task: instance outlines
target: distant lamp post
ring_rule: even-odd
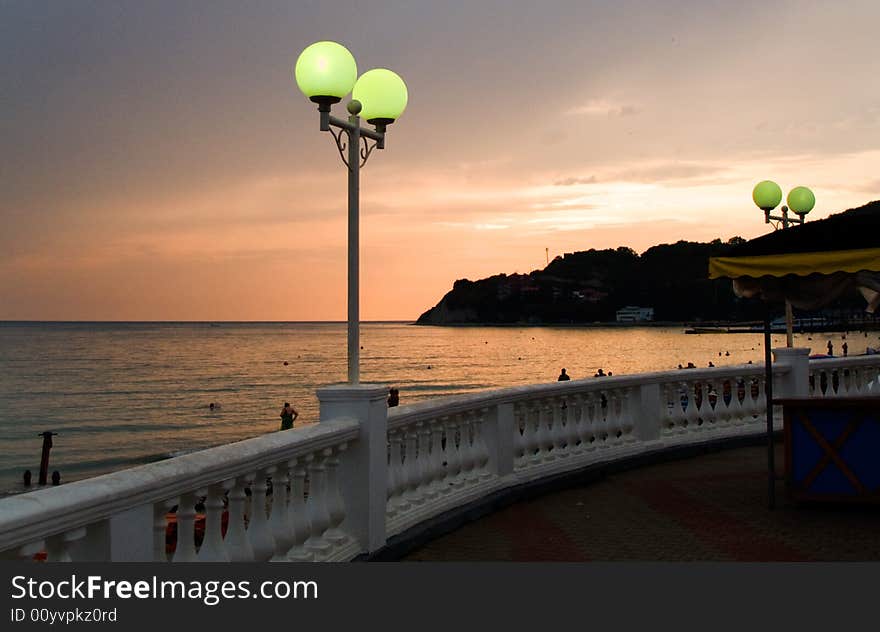
[[[780,210],[781,216],[770,215],[782,199],[782,191],[778,184],[772,181],[766,180],[757,184],[753,190],[753,201],[765,213],[765,223],[769,223],[773,220],[781,221],[783,229],[788,228],[790,224],[803,224],[806,216],[815,205],[815,197],[811,190],[806,187],[800,186],[796,187],[790,191],[787,197],[787,206],[783,205]],[[793,212],[798,217],[789,217],[789,211]]]
[[[791,190],[786,198],[787,206],[783,205],[780,210],[781,214],[777,216],[770,214],[782,200],[782,191],[778,184],[769,180],[760,182],[754,187],[752,195],[754,203],[765,213],[765,223],[769,223],[773,220],[782,222],[782,229],[787,229],[792,224],[804,224],[807,215],[813,208],[815,204],[815,197],[811,190],[806,187],[798,186]],[[791,304],[786,300],[786,347],[793,347],[793,338],[792,334],[793,324]],[[793,212],[796,217],[789,217],[789,211]],[[773,228],[779,228],[775,224]]]
[[[321,131],[329,131],[333,136],[343,162],[349,170],[348,187],[348,383],[359,384],[359,171],[375,148],[384,149],[386,127],[398,119],[407,105],[408,95],[406,85],[398,75],[388,69],[373,69],[357,78],[357,66],[353,55],[343,46],[330,40],[312,44],[303,50],[296,62],[295,75],[298,87],[311,101],[318,104]],[[346,105],[350,115],[346,121],[330,115],[332,105],[341,101],[351,91],[353,99]],[[374,126],[373,130],[359,126],[361,117]]]

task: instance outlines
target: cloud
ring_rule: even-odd
[[[849,188],[853,191],[867,193],[880,194],[880,179],[875,179],[864,183],[860,185],[855,185]]]
[[[641,112],[640,108],[636,106],[628,104],[620,104],[605,100],[589,100],[584,105],[570,109],[566,112],[568,115],[581,116],[605,116],[609,118],[620,118],[637,115]]]
[[[717,174],[725,170],[723,166],[700,163],[671,162],[621,171],[608,178],[608,180],[644,183],[654,183],[670,181],[689,180]]]
[[[597,178],[592,175],[587,177],[578,177],[572,176],[563,178],[556,180],[553,184],[557,186],[569,186],[576,185],[593,184],[597,183]]]

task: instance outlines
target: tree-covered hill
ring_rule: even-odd
[[[551,261],[544,269],[525,274],[501,274],[475,281],[459,279],[438,304],[421,315],[417,322],[421,324],[556,324],[614,322],[617,309],[627,306],[653,307],[655,320],[680,322],[757,320],[763,317],[763,307],[758,301],[738,299],[733,293],[729,279],[708,280],[708,258],[723,255],[746,240],[736,237],[726,242],[717,239],[708,243],[681,241],[653,246],[640,255],[628,247],[568,253]],[[880,216],[880,201],[831,216],[822,222],[832,229],[835,222],[867,214]],[[838,301],[838,307],[862,310],[863,302],[854,294]],[[815,230],[795,231],[780,237],[801,240],[800,233],[818,233],[816,239],[821,239],[826,230],[816,223]],[[872,234],[859,237],[872,245],[878,236]]]

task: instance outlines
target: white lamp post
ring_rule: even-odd
[[[341,157],[349,171],[348,186],[348,383],[359,384],[359,169],[365,164],[373,149],[384,149],[386,127],[399,118],[407,105],[408,95],[404,82],[398,75],[388,69],[372,69],[358,78],[356,62],[350,52],[339,43],[323,41],[308,46],[297,59],[295,70],[296,81],[301,91],[313,102],[318,104],[321,131],[330,131],[334,138]],[[353,99],[346,105],[350,115],[346,121],[330,115],[331,107],[351,91]],[[374,126],[373,130],[359,126],[361,117]]]

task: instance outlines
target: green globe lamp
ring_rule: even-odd
[[[787,197],[787,204],[791,210],[802,218],[813,209],[815,202],[815,197],[812,191],[808,187],[798,186],[791,190]]]
[[[758,207],[766,212],[773,210],[780,202],[782,198],[782,191],[778,184],[770,180],[766,180],[758,183],[754,188],[752,196],[754,202]]]
[[[358,78],[352,91],[352,97],[363,105],[359,116],[368,122],[376,126],[379,131],[384,131],[385,127],[392,123],[400,117],[407,105],[408,99],[408,92],[405,84],[399,75],[390,70],[382,68],[377,68],[366,72]]]
[[[344,46],[332,41],[319,41],[305,48],[298,58],[295,67],[295,76],[298,87],[312,102],[327,106],[338,102],[351,91],[357,78],[357,66],[354,57]]]

